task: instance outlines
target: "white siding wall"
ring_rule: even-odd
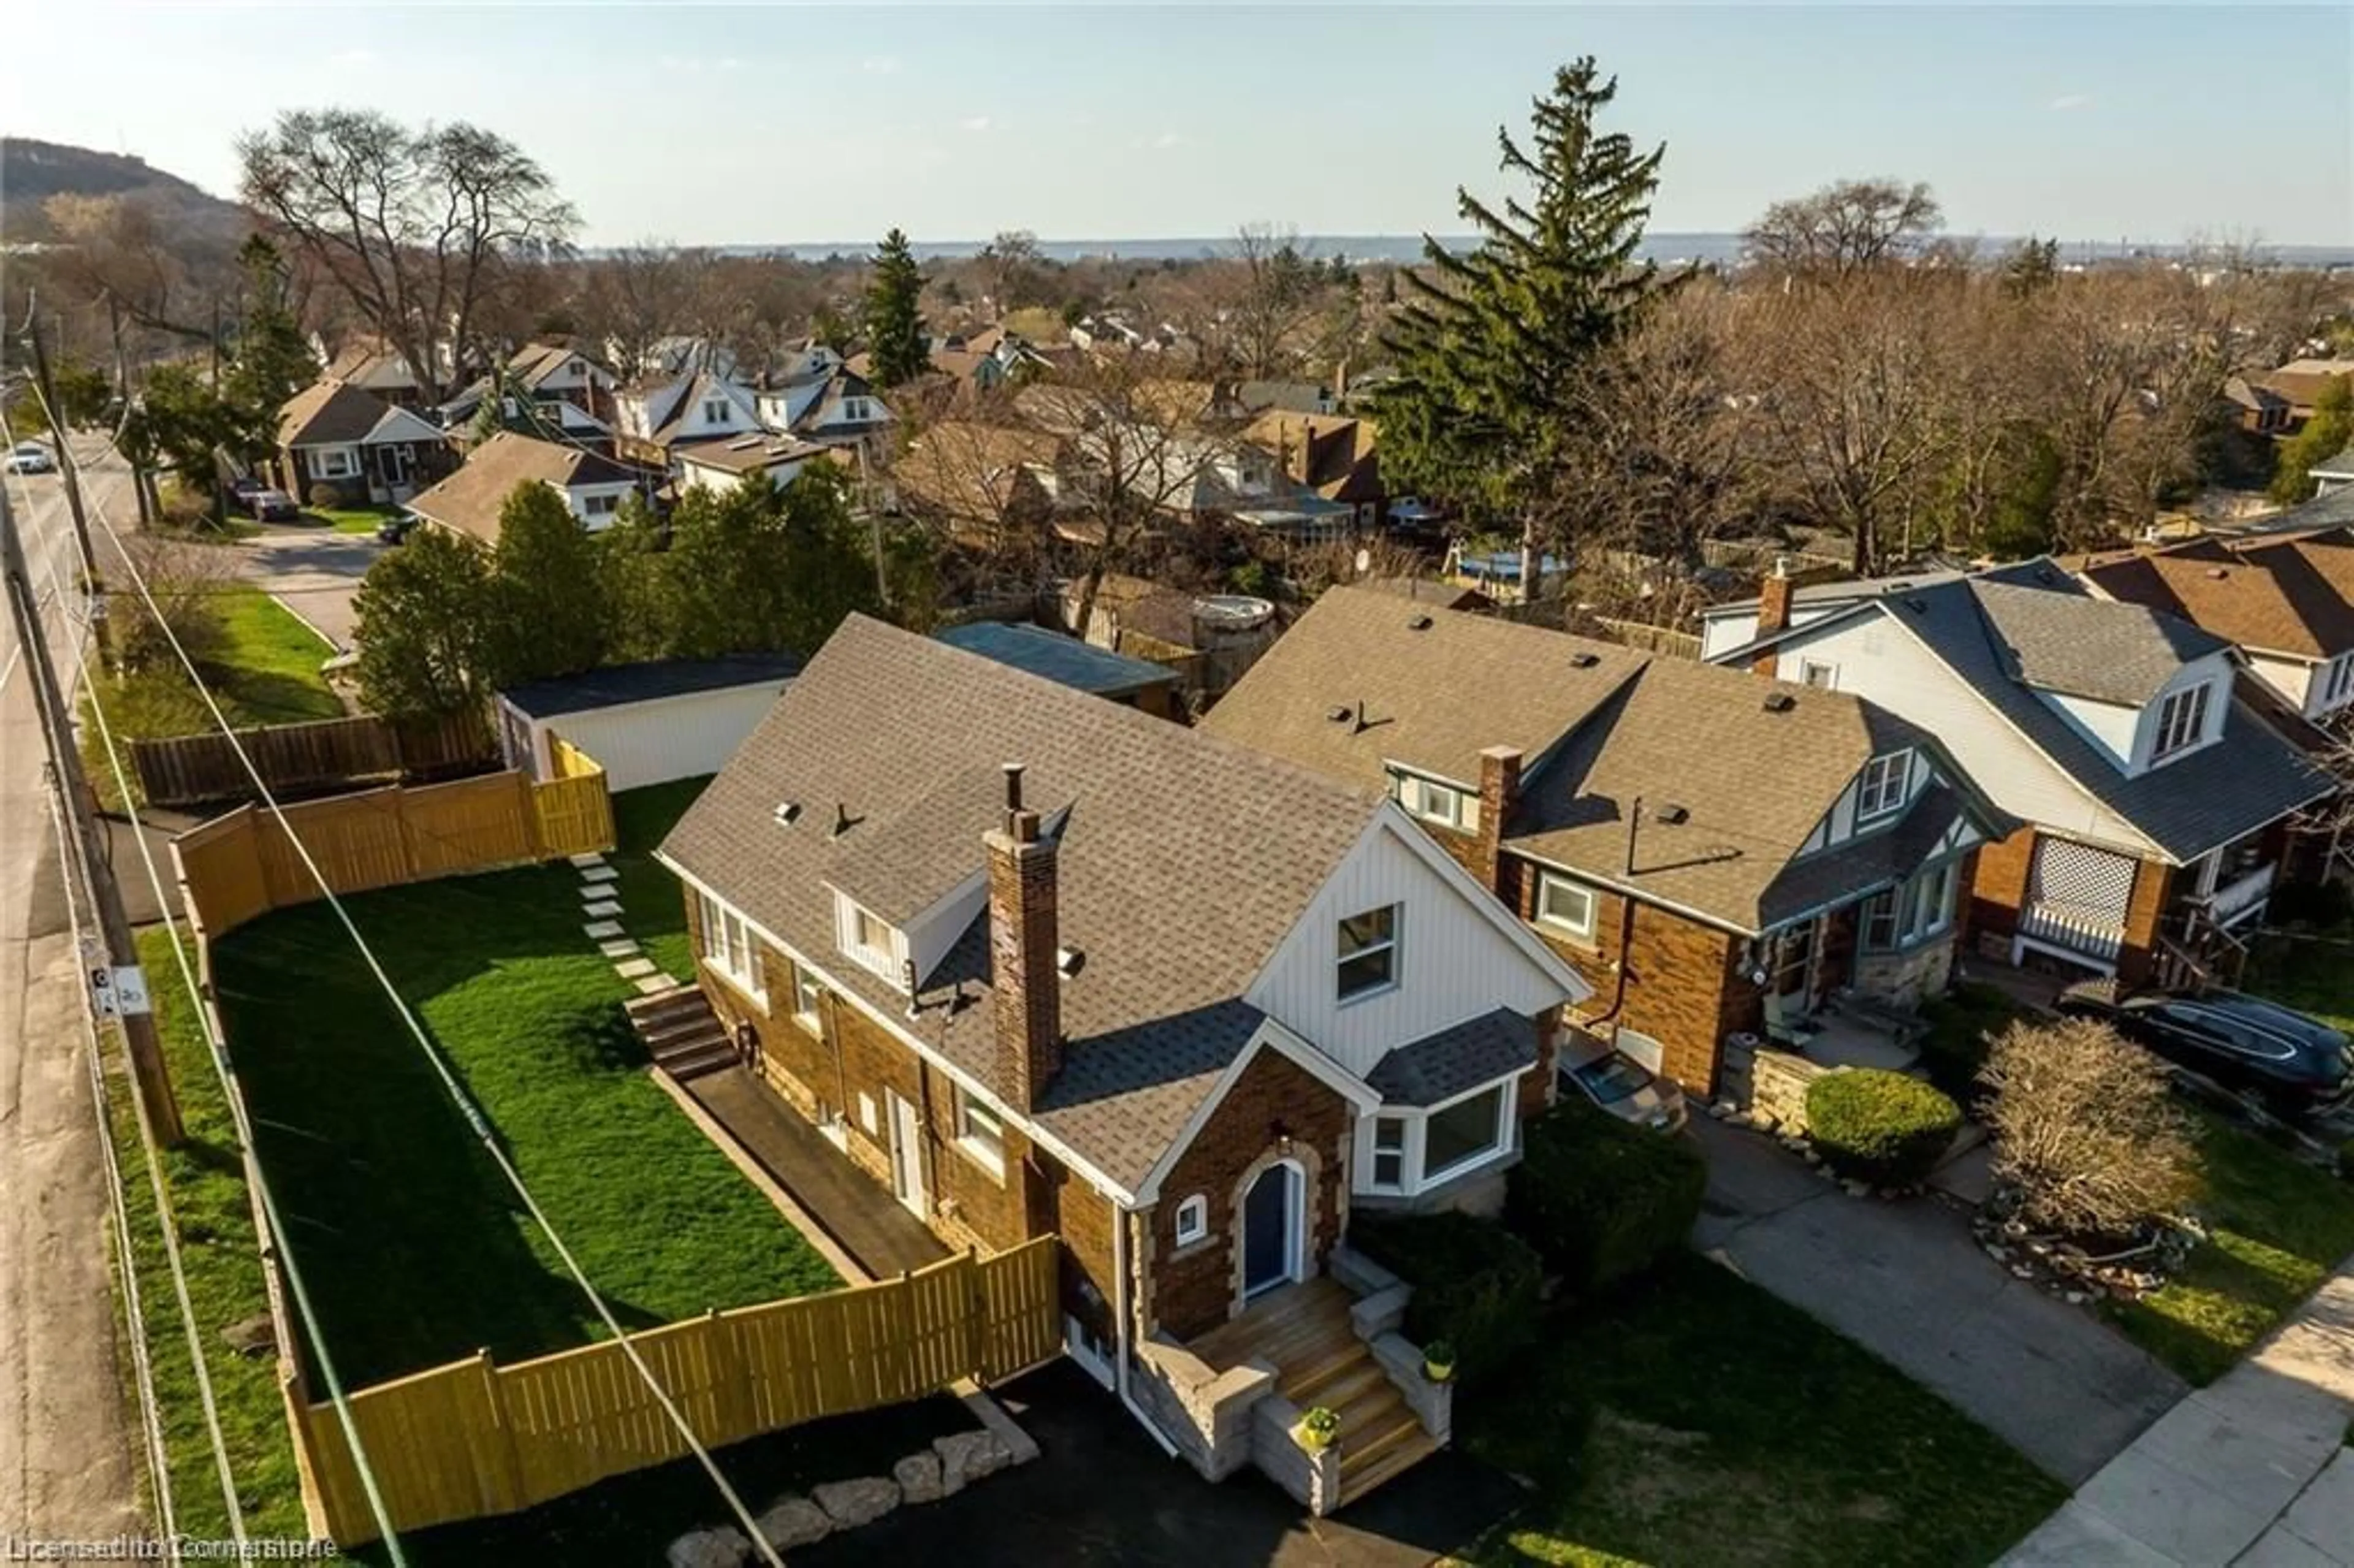
[[[735,490],[742,482],[741,477],[728,470],[707,466],[690,461],[683,461],[680,465],[680,483],[684,488],[707,490],[721,493]],[[799,458],[790,461],[769,465],[767,471],[772,482],[780,488],[790,484],[805,465],[807,458]]]
[[[1567,999],[1558,982],[1511,940],[1500,925],[1511,917],[1490,897],[1458,886],[1424,861],[1400,836],[1419,832],[1391,815],[1391,807],[1338,867],[1245,996],[1251,1002],[1362,1077],[1391,1049],[1501,1006],[1532,1014]],[[1402,905],[1399,984],[1344,1004],[1337,1000],[1338,927],[1341,919],[1391,904]]]
[[[2040,692],[2035,694],[2062,717],[2083,737],[2106,753],[2121,769],[2133,766],[2137,734],[2142,726],[2142,712],[2134,708],[2062,694]]]
[[[714,691],[556,716],[540,724],[536,745],[541,778],[550,776],[546,733],[551,731],[588,754],[607,770],[609,789],[616,791],[716,772],[731,757],[774,703],[785,682]]]
[[[1729,650],[1745,645],[1756,636],[1757,615],[1755,609],[1717,613],[1703,619],[1702,658],[1711,661]],[[1793,606],[1791,625],[1803,626],[1832,613],[1836,606],[1814,607]],[[1788,679],[1798,679],[1794,664]]]
[[[905,932],[907,954],[915,962],[919,986],[926,981],[950,948],[985,908],[988,899],[985,852],[977,835],[972,848],[978,869],[972,878],[960,886],[932,908],[907,923]]]
[[[2149,703],[2140,714],[2134,744],[2133,772],[2144,771],[2151,765],[2162,708],[2168,695],[2203,683],[2210,685],[2205,736],[2198,746],[2172,754],[2167,760],[2170,763],[2220,740],[2232,713],[2231,685],[2232,668],[2229,653],[2219,652],[2186,664]]]
[[[2255,677],[2299,712],[2316,717],[2321,711],[2320,700],[2326,685],[2322,669],[2306,662],[2262,654],[2248,655],[2249,669]]]
[[[1908,633],[1882,614],[1862,615],[1781,645],[1778,673],[1794,681],[1807,656],[1840,665],[1840,690],[1870,699],[1935,733],[1965,772],[2006,811],[2061,832],[2138,854],[2147,846],[2138,833],[2078,788]]]

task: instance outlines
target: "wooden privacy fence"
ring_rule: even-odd
[[[234,746],[228,736],[217,733],[131,741],[131,758],[146,802],[165,807],[259,798],[251,779],[237,753],[241,745],[272,795],[313,793],[370,780],[435,777],[484,767],[498,760],[495,741],[479,715],[459,715],[438,720],[392,721],[372,714],[350,717],[238,730]]]
[[[601,769],[544,785],[515,770],[422,787],[394,786],[282,807],[287,821],[335,894],[345,894],[613,848],[616,830]],[[246,805],[177,837],[174,846],[187,906],[212,939],[262,914],[323,896],[319,885],[273,814]]]
[[[707,1315],[631,1335],[631,1341],[707,1450],[813,1420],[925,1396],[965,1378],[992,1382],[1047,1359],[1060,1350],[1057,1239],[1050,1235],[984,1259],[962,1255],[892,1281]],[[479,1355],[350,1394],[353,1421],[394,1529],[404,1531],[525,1509],[619,1474],[678,1459],[691,1451],[618,1342],[606,1341],[503,1367]],[[333,1405],[303,1403],[291,1406],[307,1499],[331,1536],[345,1547],[374,1538],[378,1531]]]

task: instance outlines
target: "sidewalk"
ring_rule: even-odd
[[[2354,1259],[2349,1259],[2303,1308],[2243,1362],[2211,1386],[2193,1393],[2084,1484],[2074,1499],[2000,1561],[2016,1568],[2348,1568],[2354,1563],[2354,1449],[2345,1446],[2354,1413]]]

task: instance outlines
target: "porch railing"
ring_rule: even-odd
[[[2046,902],[2031,902],[2022,909],[2018,928],[2020,935],[2094,958],[2114,960],[2124,946],[2125,925],[2122,912],[2111,913]]]
[[[2267,863],[2227,884],[2219,885],[2206,901],[2207,910],[2217,924],[2228,924],[2267,898],[2275,880],[2276,865]]]

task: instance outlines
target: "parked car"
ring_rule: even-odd
[[[1608,1052],[1580,1064],[1564,1065],[1560,1075],[1564,1086],[1573,1088],[1600,1108],[1627,1121],[1671,1132],[1682,1130],[1689,1116],[1682,1090],[1620,1053]]]
[[[2111,981],[2090,981],[2068,988],[2056,1001],[2062,1015],[2100,1019],[2162,1057],[2236,1091],[2255,1093],[2285,1114],[2309,1114],[2345,1098],[2354,1069],[2354,1047],[2345,1033],[2277,1004],[2231,991],[2195,995],[2158,992],[2121,993]]]
[[[260,486],[246,493],[241,498],[244,507],[250,515],[259,521],[292,521],[301,517],[301,509],[292,497],[281,490],[266,486]]]
[[[57,471],[55,461],[48,450],[38,441],[27,440],[17,443],[8,453],[5,463],[6,471],[15,474],[48,473]]]

